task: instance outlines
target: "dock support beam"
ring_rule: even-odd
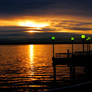
[[[53,59],[54,57],[54,41],[53,43]]]
[[[72,56],[74,51],[74,45],[72,40]]]
[[[85,45],[84,42],[84,38],[83,41],[83,54],[85,50],[85,46],[84,48]]]

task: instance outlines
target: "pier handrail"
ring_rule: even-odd
[[[57,58],[68,58],[72,56],[72,53],[56,53],[55,56]]]
[[[57,53],[55,54],[55,58],[69,58],[73,56],[77,56],[90,55],[88,54],[92,55],[92,51],[88,51],[90,52],[86,51],[85,52],[79,51],[75,51],[77,52],[69,53],[71,52],[67,53]]]
[[[58,54],[65,54],[66,56],[67,53],[55,53]],[[73,53],[69,53],[68,54],[72,54]]]

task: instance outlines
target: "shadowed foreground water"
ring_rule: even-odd
[[[5,92],[8,90],[2,88],[9,88],[7,89],[11,92],[29,92],[48,91],[48,89],[59,87],[67,86],[70,85],[82,82],[82,81],[86,81],[86,80],[90,79],[89,76],[90,73],[87,71],[86,70],[86,66],[77,66],[73,67],[66,65],[54,65],[53,67],[52,60],[53,51],[52,49],[52,45],[0,45],[0,89],[1,87],[0,92]],[[64,44],[62,45],[55,45],[55,52],[57,53],[62,52],[66,52],[68,48],[71,52],[71,44]],[[77,51],[81,51],[82,49],[82,45],[78,45],[78,44],[74,46],[76,52]],[[87,50],[86,47],[85,50]]]

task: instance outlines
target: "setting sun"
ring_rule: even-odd
[[[38,23],[31,21],[23,21],[25,22],[21,22],[17,23],[20,25],[18,26],[22,26],[31,27],[40,28],[45,27],[50,25],[47,23]]]

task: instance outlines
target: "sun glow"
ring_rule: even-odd
[[[38,29],[41,28],[48,26],[49,26],[49,23],[39,23],[31,21],[23,21],[25,22],[20,22],[18,23],[20,27],[21,26],[30,27],[34,27]]]

